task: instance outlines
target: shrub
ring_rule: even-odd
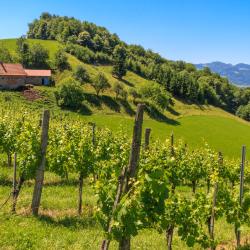
[[[78,80],[81,84],[90,82],[90,77],[87,71],[83,66],[79,65],[76,68],[75,73],[74,71],[74,76],[76,80]]]
[[[68,45],[67,43],[65,50],[72,55],[73,55],[79,59],[81,61],[87,63],[94,63],[96,58],[95,55],[95,53],[86,47],[83,47],[79,45],[69,43]]]
[[[236,114],[238,116],[243,119],[248,120],[246,121],[250,121],[250,103],[244,106],[243,105],[238,108]]]
[[[136,100],[136,99],[141,97],[141,95],[137,92],[135,88],[130,88],[129,91],[129,95],[131,95],[133,99],[134,103]]]
[[[58,70],[62,71],[70,68],[70,66],[68,62],[68,59],[66,53],[62,50],[58,50],[55,55],[55,65]]]
[[[101,91],[102,92],[107,89],[111,87],[108,81],[108,80],[103,73],[99,73],[96,78],[95,78],[91,84],[95,90],[97,95],[98,97]]]
[[[168,96],[166,92],[160,85],[156,84],[151,84],[153,85],[144,85],[140,87],[139,92],[142,98],[147,99],[145,100],[150,100],[159,107],[164,110],[165,109],[169,106],[171,97]]]
[[[84,99],[84,93],[79,82],[78,82],[74,79],[70,77],[61,81],[60,84],[59,90],[55,92],[55,95],[57,102],[58,105],[65,108],[69,108],[76,109],[80,107]]]
[[[124,89],[123,85],[118,82],[114,82],[116,83],[112,86],[114,87],[112,88],[116,95],[116,99],[117,98],[122,95],[120,94],[122,93]]]

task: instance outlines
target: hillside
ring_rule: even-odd
[[[196,64],[197,69],[202,69],[206,67],[210,68],[213,72],[220,74],[222,76],[226,77],[233,83],[240,86],[246,86],[246,87],[250,85],[250,65],[241,63],[236,65],[228,64],[220,62],[211,62],[213,63],[200,64]]]
[[[240,155],[240,149],[243,144],[250,146],[250,136],[249,123],[244,121],[221,109],[208,105],[201,105],[189,104],[180,100],[173,98],[174,104],[166,111],[158,113],[158,117],[152,118],[152,114],[146,114],[144,127],[152,127],[152,138],[164,140],[173,131],[177,138],[182,138],[190,145],[194,147],[203,145],[204,140],[215,149],[223,152],[226,156],[235,157]],[[57,112],[62,112],[68,114],[75,119],[82,119],[95,122],[100,126],[105,126],[117,131],[121,128],[130,133],[132,129],[133,115],[135,110],[135,106],[130,97],[127,105],[114,99],[114,93],[110,90],[104,93],[104,98],[100,99],[98,103],[94,103],[89,100],[86,101],[86,109],[79,114],[74,112],[62,110],[56,106],[54,95],[55,87],[38,87],[35,89],[41,93],[42,98],[32,102],[26,100],[23,95],[17,92],[0,92],[1,106],[6,108],[9,104],[4,101],[6,96],[11,96],[12,105],[19,107],[23,105],[36,110],[45,107],[49,107]],[[68,55],[69,62],[73,70],[78,65],[83,65],[91,76],[95,76],[99,72],[103,72],[112,85],[119,80],[113,78],[111,72],[113,67],[109,66],[95,66],[81,62],[72,55]],[[132,85],[136,88],[142,84],[150,85],[154,82],[141,77],[134,73],[129,71],[121,83],[128,90]],[[50,58],[52,60],[55,53],[61,45],[56,41],[49,41],[29,39],[29,44],[40,43],[49,50]],[[16,39],[0,40],[0,45],[9,49],[13,54],[15,53]],[[55,74],[56,82],[72,74],[70,70],[64,72]],[[84,91],[90,94],[90,97],[94,93],[90,85],[84,85]]]

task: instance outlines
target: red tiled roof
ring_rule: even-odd
[[[20,64],[9,64],[1,63],[0,61],[0,76],[26,76],[26,72],[24,70],[23,66]]]
[[[50,77],[51,75],[51,70],[34,70],[26,69],[24,70],[27,75],[27,76],[34,77]]]

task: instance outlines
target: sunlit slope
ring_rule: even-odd
[[[250,149],[250,128],[249,123],[242,120],[233,115],[228,113],[221,109],[216,107],[203,105],[199,106],[194,104],[190,105],[179,100],[174,99],[174,104],[168,111],[163,112],[167,119],[163,123],[150,118],[145,114],[144,127],[148,127],[152,128],[152,137],[156,139],[165,140],[170,134],[173,131],[177,139],[182,138],[186,143],[192,147],[203,146],[205,141],[212,147],[218,151],[222,151],[226,156],[235,157],[240,156],[241,145],[246,144]],[[68,111],[62,111],[55,105],[55,101],[53,97],[54,88],[37,88],[46,92],[51,103],[50,108],[61,112],[68,113],[75,119],[82,119],[95,122],[100,126],[105,126],[113,130],[117,130],[122,129],[126,132],[131,133],[132,129],[133,118],[125,112],[122,107],[118,112],[103,104],[101,107],[89,106],[92,115],[83,115]],[[109,66],[97,66],[84,64],[73,56],[69,55],[69,61],[73,70],[79,64],[83,64],[92,78],[100,72],[104,73],[112,85],[117,79],[113,78],[111,72],[113,67]],[[152,84],[152,81],[149,81],[129,71],[122,81],[126,89],[132,86],[136,88],[142,84]],[[51,61],[55,53],[62,45],[55,41],[33,40],[29,40],[30,44],[40,43],[49,50]],[[40,102],[38,107],[36,102],[31,103],[25,100],[22,96],[17,93],[10,93],[17,104],[21,102],[27,105],[41,108],[44,104]],[[16,39],[7,39],[5,40],[0,40],[0,44],[7,48],[14,54],[16,49]],[[56,75],[58,81],[71,74],[70,70]],[[84,86],[86,92],[93,93],[91,86]],[[112,90],[105,93],[105,95],[113,97]],[[134,104],[130,101],[131,109],[136,110]],[[3,93],[0,93],[3,98]]]

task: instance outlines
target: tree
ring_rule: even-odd
[[[139,90],[140,95],[145,99],[148,100],[150,100],[160,108],[163,110],[167,108],[170,102],[170,98],[167,94],[165,90],[158,84],[154,84],[152,85],[142,85]]]
[[[77,42],[80,44],[80,45],[89,47],[91,44],[91,37],[89,33],[90,32],[84,31],[80,33],[79,33]]]
[[[62,71],[70,68],[70,66],[68,62],[68,59],[65,52],[61,49],[57,51],[55,55],[55,65],[58,70]]]
[[[4,48],[5,47],[0,47],[0,62],[8,63],[12,63],[13,62],[13,58],[8,49]]]
[[[81,84],[85,83],[90,82],[90,77],[87,71],[83,66],[79,65],[78,65],[74,73],[74,75],[75,79],[79,81]]]
[[[29,55],[29,66],[33,68],[41,68],[48,67],[48,62],[47,62],[49,58],[49,54],[48,50],[44,48],[41,44],[35,44],[30,48]]]
[[[55,95],[57,102],[58,105],[65,108],[71,108],[76,109],[80,107],[84,98],[84,94],[81,86],[79,82],[78,82],[72,78],[69,77],[69,78],[64,79],[61,83],[61,85],[58,91],[55,92]]]
[[[238,108],[236,114],[238,116],[245,120],[250,121],[250,103],[244,106],[243,105]]]
[[[113,75],[119,79],[123,79],[121,78],[126,75],[126,50],[123,46],[119,45],[117,45],[114,50],[113,55],[114,60],[114,64],[112,72]]]
[[[121,95],[124,89],[123,85],[118,82],[115,82],[114,86],[113,84],[113,91],[114,91],[116,95],[116,99]]]
[[[101,91],[102,92],[107,89],[111,87],[108,81],[108,80],[103,73],[99,73],[96,78],[95,78],[91,84],[95,90],[97,95],[98,97]]]
[[[22,37],[16,40],[18,41],[16,42],[17,46],[17,53],[19,62],[25,67],[29,66],[30,52],[29,44],[27,42],[25,38]]]

